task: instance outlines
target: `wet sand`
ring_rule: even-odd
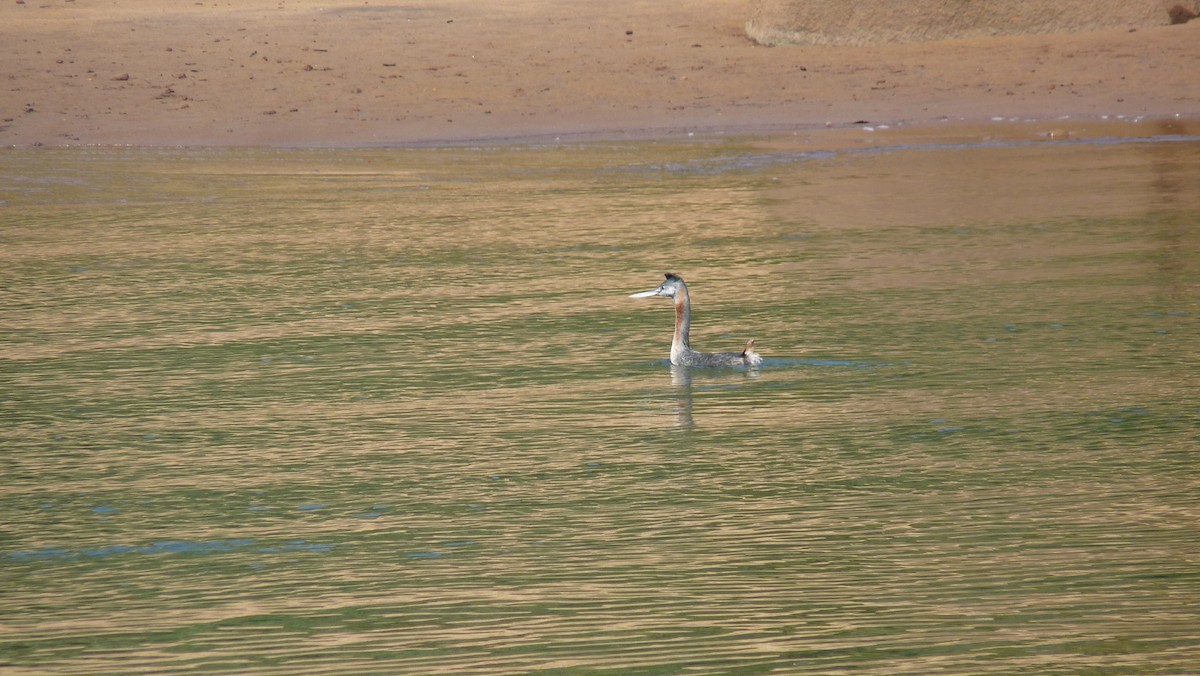
[[[489,8],[468,0],[391,4],[272,0],[190,3],[11,0],[0,9],[0,53],[6,66],[0,105],[0,146],[105,144],[170,145],[363,146],[476,140],[657,138],[696,134],[873,129],[974,129],[1005,121],[1023,121],[1023,134],[1055,135],[1195,133],[1200,115],[1200,89],[1193,64],[1200,63],[1200,22],[1147,29],[997,38],[872,47],[761,47],[744,37],[745,3],[735,0],[686,0],[680,3],[523,0]]]

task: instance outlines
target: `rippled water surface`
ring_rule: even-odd
[[[551,673],[1176,674],[1200,672],[1200,408],[1197,404],[1200,294],[1200,142],[1185,140],[977,145],[807,152],[798,139],[342,151],[51,149],[0,152],[1,372],[0,665],[6,673]],[[688,279],[695,309],[694,344],[726,351],[754,336],[767,362],[757,371],[678,371],[666,364],[673,315],[669,301],[626,297],[657,285],[666,270]]]

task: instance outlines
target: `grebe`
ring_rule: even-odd
[[[690,300],[686,285],[681,277],[672,273],[666,273],[664,282],[657,289],[629,295],[632,299],[658,296],[672,298],[675,304],[676,316],[675,327],[670,356],[670,363],[678,366],[715,367],[755,366],[761,363],[762,358],[754,349],[755,340],[750,340],[742,352],[703,353],[693,349],[689,344],[690,321]]]

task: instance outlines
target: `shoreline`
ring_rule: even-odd
[[[1067,116],[1053,119],[1019,118],[995,118],[984,120],[950,119],[891,121],[862,121],[843,124],[775,125],[688,127],[648,127],[454,138],[440,138],[355,145],[325,144],[302,144],[270,147],[304,149],[367,149],[542,145],[561,143],[576,144],[679,142],[725,139],[758,139],[779,140],[800,137],[820,150],[873,145],[876,140],[910,139],[920,145],[954,142],[972,143],[996,141],[1093,141],[1109,139],[1147,139],[1173,137],[1200,139],[1200,118],[1139,116],[1134,118],[1114,117],[1079,118]],[[209,146],[175,146],[180,147],[213,147]]]
[[[12,145],[0,146],[0,150],[79,149],[263,149],[286,150],[387,150],[486,147],[530,147],[624,143],[699,143],[726,140],[750,142],[770,146],[803,147],[814,152],[897,147],[926,147],[942,145],[973,146],[988,143],[1010,144],[1062,142],[1132,142],[1158,140],[1200,141],[1200,117],[1102,116],[1091,118],[1062,116],[1052,119],[1020,118],[993,118],[985,120],[948,119],[890,122],[863,122],[838,125],[814,124],[803,126],[781,124],[740,127],[652,127],[517,134],[359,143],[304,142],[263,144],[151,143],[77,143]]]
[[[1000,37],[865,47],[762,47],[744,36],[744,4],[738,0],[687,0],[669,8],[650,0],[582,0],[567,7],[549,0],[531,0],[485,9],[470,0],[415,0],[404,5],[326,4],[313,0],[244,0],[235,8],[145,0],[130,6],[114,0],[51,1],[1,9],[0,54],[10,69],[0,96],[0,147],[135,146],[158,147],[307,147],[356,148],[581,141],[647,140],[710,136],[861,134],[864,127],[899,129],[990,134],[997,121],[1030,128],[1032,133],[1087,135],[1116,121],[1195,128],[1200,116],[1200,93],[1190,64],[1200,62],[1200,22],[1146,29]]]

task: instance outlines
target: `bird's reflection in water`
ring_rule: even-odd
[[[762,373],[757,369],[734,370],[729,369],[713,370],[670,364],[671,382],[674,389],[675,415],[677,426],[690,429],[695,425],[693,411],[695,380],[705,380],[717,384],[726,383],[737,380],[749,381],[758,379]]]
[[[694,427],[693,408],[693,368],[672,364],[670,367],[672,384],[675,390],[675,410],[676,424],[687,429]]]

